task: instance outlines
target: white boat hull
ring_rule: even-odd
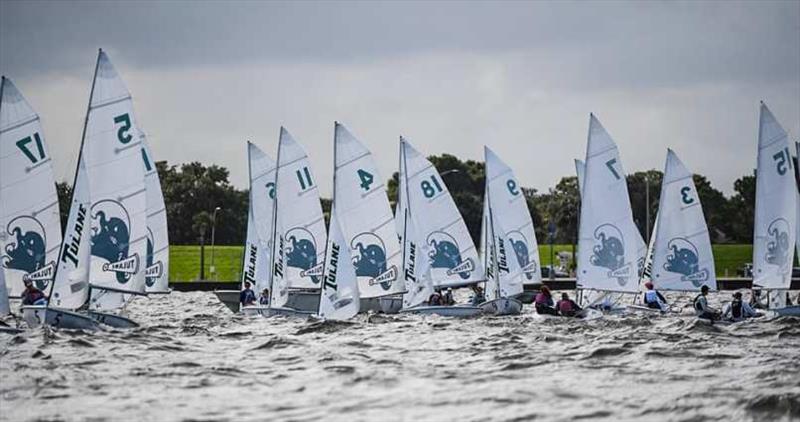
[[[123,316],[114,314],[98,312],[94,311],[89,311],[88,313],[90,317],[99,323],[115,328],[127,329],[131,328],[135,328],[139,327],[139,324],[132,320]]]
[[[772,309],[768,311],[770,315],[778,317],[783,316],[800,316],[800,306],[790,306],[782,308]]]
[[[312,291],[290,291],[286,306],[285,307],[312,313],[316,313],[319,305],[319,291]],[[240,290],[215,290],[214,293],[221,302],[234,313],[238,313],[240,309],[239,298],[240,300]]]
[[[315,315],[315,312],[309,312],[290,308],[282,307],[251,306],[250,306],[242,308],[241,312],[247,316],[257,316],[270,317],[281,316],[292,317],[307,318],[308,316]]]
[[[380,305],[380,309],[382,313],[389,314],[395,314],[399,313],[402,308],[403,304],[403,300],[401,296],[388,296],[386,297],[381,297],[379,301]]]
[[[93,330],[98,328],[97,322],[87,315],[67,310],[55,308],[48,308],[43,305],[22,306],[22,314],[23,318],[30,328],[34,328],[38,327],[44,323],[57,328],[68,329],[76,329]]]
[[[631,312],[656,315],[660,315],[666,313],[659,309],[653,308],[647,307],[649,306],[631,304],[626,306],[627,312]]]
[[[521,313],[522,307],[522,302],[518,300],[510,298],[500,298],[482,303],[479,306],[485,313],[499,316],[504,315],[517,315]]]
[[[417,306],[410,308],[402,309],[399,313],[411,314],[434,315],[449,317],[473,317],[482,315],[484,312],[482,308],[474,306]]]

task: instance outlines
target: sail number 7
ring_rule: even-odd
[[[38,132],[32,135],[22,139],[16,142],[16,144],[26,157],[34,164],[45,158],[45,153],[42,141]],[[32,151],[29,146],[34,140],[36,145],[36,151]],[[35,153],[34,152],[38,153],[38,157]]]
[[[620,175],[614,167],[614,166],[617,162],[616,158],[613,158],[605,163],[608,168],[615,178],[615,179],[620,180]]]

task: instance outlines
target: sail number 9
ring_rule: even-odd
[[[508,189],[510,193],[514,196],[520,195],[519,194],[519,190],[517,184],[513,179],[509,179],[506,183]]]
[[[773,158],[776,162],[776,169],[778,174],[782,176],[786,174],[788,170],[792,168],[792,162],[791,157],[789,153],[788,147],[774,155],[773,154]]]
[[[433,174],[430,177],[430,181],[426,180],[423,180],[420,185],[424,196],[427,198],[432,198],[438,193],[442,192],[442,188],[440,184]]]
[[[133,139],[132,135],[128,132],[131,128],[131,123],[129,115],[126,113],[116,117],[114,119],[115,124],[121,124],[117,132],[117,137],[120,143],[125,144],[129,143]]]
[[[268,195],[270,199],[274,199],[275,197],[275,184],[274,182],[270,182],[265,185],[268,191]]]
[[[38,132],[32,135],[22,139],[16,142],[16,144],[26,157],[34,164],[45,158],[45,153],[42,141]],[[35,141],[36,147],[36,154],[29,148],[29,144]]]

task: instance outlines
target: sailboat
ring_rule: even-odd
[[[768,290],[769,307],[779,314],[800,314],[800,306],[786,307],[786,294],[791,285],[792,266],[795,247],[796,226],[798,222],[797,187],[795,180],[789,140],[786,132],[763,102],[760,107],[758,151],[758,163],[756,173],[756,198],[753,261],[753,287]]]
[[[67,231],[60,253],[61,258],[52,288],[51,299],[45,310],[45,318],[38,316],[41,310],[34,307],[22,307],[27,320],[41,321],[54,325],[64,324],[64,316],[78,321],[80,315],[73,311],[86,307],[88,300],[88,315],[100,323],[119,328],[131,328],[139,325],[119,313],[134,296],[146,295],[145,272],[147,245],[147,203],[145,181],[145,166],[142,159],[140,131],[135,120],[131,95],[105,53],[99,50],[79,155]]]
[[[31,280],[35,287],[43,291],[49,288],[53,279],[62,235],[58,201],[51,159],[44,137],[39,117],[10,79],[2,77],[0,84],[0,271],[4,274],[8,297],[20,297],[25,287],[24,280]]]
[[[659,203],[658,222],[655,234],[652,279],[655,286],[661,290],[698,291],[705,285],[711,290],[717,290],[714,260],[710,238],[699,196],[695,187],[692,174],[670,148],[667,155]]]
[[[358,279],[358,264],[354,263],[350,245],[342,229],[341,216],[334,202],[331,212],[325,262],[324,275],[320,292],[319,316],[325,319],[336,320],[346,320],[351,318],[359,312],[360,306],[360,285]]]
[[[358,290],[361,301],[360,309],[396,313],[401,307],[401,296],[406,290],[400,274],[402,259],[400,246],[394,225],[395,221],[389,202],[385,184],[370,151],[340,123],[336,122],[334,134],[334,179],[333,200],[334,206],[339,212],[339,224],[349,249],[348,254],[353,257],[358,284]]]
[[[140,136],[142,159],[144,163],[147,207],[147,251],[145,259],[145,286],[148,294],[169,294],[169,244],[166,209],[162,190],[155,162],[144,132]]]
[[[527,205],[525,196],[511,169],[489,147],[484,147],[485,163],[486,170],[481,254],[486,272],[486,303],[480,305],[485,311],[499,315],[520,313],[523,304],[515,298],[523,293],[523,283],[540,284],[541,280],[538,247],[533,224]]]
[[[577,274],[577,288],[595,291],[589,294],[596,296],[605,293],[638,293],[638,286],[640,259],[645,253],[640,246],[643,241],[634,223],[624,172],[617,146],[596,117],[591,114],[586,156],[584,180],[580,183],[581,201]],[[600,301],[601,297],[595,297],[590,301]]]
[[[265,316],[279,315],[296,316],[305,316],[316,312],[307,311],[305,307],[289,307],[290,289],[315,301],[314,308],[317,310],[323,273],[327,234],[317,186],[311,170],[307,154],[303,148],[285,128],[281,127],[275,181],[275,199],[273,203],[273,223],[270,241],[274,248],[270,258],[271,279],[270,298],[268,308],[259,312]]]
[[[0,271],[0,333],[11,334],[16,334],[22,332],[22,329],[9,326],[4,320],[7,316],[11,315],[10,302],[9,303],[8,291],[6,288],[4,271]]]
[[[474,306],[427,306],[427,299],[437,289],[469,286],[484,281],[484,272],[475,247],[465,224],[446,186],[433,165],[401,136],[400,143],[400,186],[396,217],[397,231],[403,245],[403,274],[407,290],[404,296],[402,313],[436,314],[444,316],[474,316],[483,313],[482,308]]]

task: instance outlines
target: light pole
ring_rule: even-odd
[[[213,276],[213,279],[216,280],[215,259],[215,227],[217,212],[221,210],[221,207],[217,206],[214,210],[212,217],[212,230],[211,257],[210,272]]]

